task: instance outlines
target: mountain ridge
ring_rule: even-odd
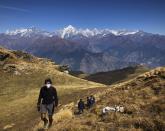
[[[91,29],[87,28],[77,28],[71,25],[69,25],[67,26],[62,29],[58,29],[54,31],[49,31],[43,30],[39,28],[34,27],[24,28],[20,28],[13,30],[8,30],[4,33],[10,35],[14,35],[21,34],[23,37],[25,33],[31,33],[29,32],[34,33],[34,32],[37,33],[43,33],[43,35],[45,34],[47,36],[51,36],[49,37],[56,35],[62,38],[68,38],[70,34],[74,35],[78,35],[78,34],[82,35],[86,37],[94,36],[102,34],[102,36],[104,36],[108,34],[112,34],[117,36],[124,35],[128,35],[142,33],[140,34],[146,33],[148,32],[145,32],[141,30],[128,30],[124,29],[120,30],[115,30],[107,28],[103,29],[99,29],[95,28]],[[154,33],[147,33],[149,34],[153,34]]]
[[[5,33],[0,34],[0,45],[6,48],[17,50],[22,50],[37,56],[51,59],[59,64],[70,65],[71,70],[75,70],[82,71],[86,73],[93,73],[105,71],[110,71],[127,67],[141,64],[146,65],[152,68],[165,65],[165,36],[156,34],[148,33],[141,31],[134,32],[130,34],[127,31],[128,35],[124,35],[119,31],[119,35],[115,35],[109,31],[102,34],[100,34],[99,30],[95,29],[91,30],[85,29],[84,30],[70,26],[63,30],[49,33],[45,31],[41,30],[41,31],[35,28],[27,29],[21,31],[17,31],[16,35],[12,35],[16,33],[11,33],[11,35]],[[89,37],[85,36],[89,34]],[[84,33],[83,31],[87,31]]]

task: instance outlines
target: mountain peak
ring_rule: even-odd
[[[75,30],[76,28],[71,25],[69,25],[63,29],[70,30]]]
[[[61,37],[63,38],[68,37],[72,34],[76,34],[77,31],[76,28],[71,25],[70,25],[66,27],[61,31]]]
[[[99,35],[106,36],[108,34],[112,34],[116,36],[125,35],[131,35],[136,34],[140,32],[141,32],[145,33],[143,31],[135,30],[119,30],[103,29],[99,29],[95,28],[91,29],[85,28],[87,29],[77,28],[73,27],[75,26],[69,25],[68,26],[63,29],[62,28],[59,32],[58,30],[58,34],[59,34],[61,38],[69,38],[73,36],[80,35],[87,37],[89,37]]]
[[[28,37],[35,35],[49,36],[50,38],[52,35],[52,34],[48,32],[35,27],[31,27],[29,28],[21,28],[13,30],[7,30],[5,34],[10,35],[14,35],[12,36],[18,35],[22,37],[25,37],[23,36]]]
[[[21,28],[14,30],[7,30],[5,34],[10,35],[16,36],[28,37],[36,35],[40,36],[44,36],[53,37],[51,36],[56,35],[62,38],[67,38],[76,37],[76,38],[80,36],[83,37],[81,36],[87,37],[91,37],[99,35],[99,36],[104,37],[109,34],[115,35],[115,36],[132,35],[137,34],[142,36],[146,33],[140,30],[136,30],[132,31],[128,30],[113,30],[106,28],[108,29],[99,29],[95,28],[91,29],[87,28],[77,28],[71,25],[68,25],[68,26],[62,29],[58,30],[54,32],[49,32],[39,29],[35,27],[25,28]]]

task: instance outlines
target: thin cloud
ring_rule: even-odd
[[[0,5],[0,8],[11,10],[13,10],[23,12],[30,13],[30,11],[26,9],[13,7],[9,6]]]

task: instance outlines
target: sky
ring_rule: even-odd
[[[10,30],[20,28],[37,27],[45,30],[52,31],[66,27],[68,25],[72,25],[78,28],[97,28],[101,29],[106,28],[119,30],[120,29],[135,30],[139,29],[144,31],[153,33],[157,33],[165,35],[165,0],[0,0],[0,32],[4,32],[9,29]]]

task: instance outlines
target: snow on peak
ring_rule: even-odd
[[[71,25],[70,25],[66,27],[61,31],[61,37],[64,38],[67,36],[68,38],[70,35],[71,34],[77,34],[77,32],[76,28]]]
[[[30,36],[35,34],[36,35],[51,36],[51,34],[50,33],[39,29],[34,27],[30,27],[32,28],[22,28],[14,30],[8,30],[7,29],[6,34],[11,35],[19,35],[23,37],[24,36],[25,36],[28,37],[26,36],[30,37]]]
[[[100,37],[104,37],[109,34],[112,34],[116,36],[127,35],[135,34],[139,32],[142,36],[144,33],[140,33],[138,30],[136,31],[120,30],[103,29],[96,29],[98,28],[91,29],[85,28],[87,29],[77,28],[76,28],[71,25],[68,26],[63,29],[59,30],[58,30],[54,32],[49,32],[42,30],[39,29],[34,27],[28,28],[22,28],[10,31],[11,30],[7,30],[6,33],[7,35],[11,35],[18,36],[16,35],[23,37],[40,36],[44,36],[51,37],[56,35],[62,38],[67,38],[83,36],[86,37],[90,37],[99,35]]]
[[[111,33],[115,35],[128,35],[135,34],[139,32],[137,29],[137,31],[133,31],[123,30],[110,30]]]
[[[71,25],[68,26],[63,29],[67,31],[73,31],[73,32],[77,29]]]
[[[121,30],[117,30],[103,29],[96,29],[98,28],[91,29],[87,29],[89,28],[83,29],[79,28],[79,29],[76,28],[71,25],[68,26],[63,29],[58,31],[58,33],[61,37],[62,38],[68,38],[79,34],[84,36],[87,37],[99,35],[106,36],[108,34],[112,34],[117,36],[124,35],[128,35],[135,34],[139,32],[138,30],[136,31]]]
[[[60,38],[68,38],[72,36],[78,35],[82,35],[86,37],[92,36],[96,35],[100,33],[101,32],[97,29],[96,28],[91,30],[87,28],[85,29],[78,28],[80,29],[78,29],[74,27],[71,25],[70,25],[66,27],[65,28],[58,31],[57,30],[58,34],[62,37]]]

